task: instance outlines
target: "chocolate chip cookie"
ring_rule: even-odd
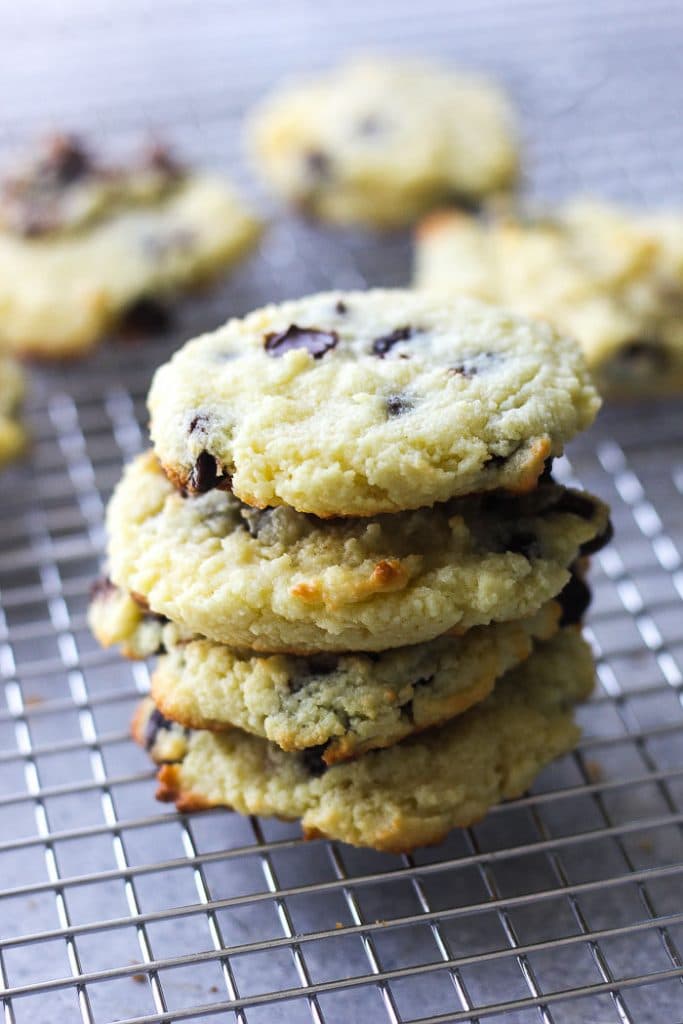
[[[421,212],[446,199],[470,202],[510,186],[516,176],[518,160],[510,107],[501,92],[491,82],[415,61],[378,58],[359,60],[295,85],[281,87],[254,112],[249,125],[249,140],[256,169],[283,198],[309,214],[338,224],[361,223],[386,227],[410,222]]]
[[[226,181],[208,174],[191,172],[177,163],[165,148],[155,146],[137,163],[125,168],[102,165],[76,138],[58,137],[50,141],[34,162],[4,182],[0,195],[0,346],[23,355],[54,358],[78,355],[90,349],[105,332],[117,326],[143,333],[164,326],[165,302],[180,289],[212,277],[235,262],[255,242],[260,226]]]
[[[112,581],[185,629],[232,647],[275,652],[377,651],[431,639],[447,631],[527,617],[559,593],[569,578],[569,568],[580,554],[598,548],[608,536],[608,510],[597,498],[545,481],[527,495],[484,494],[454,500],[426,509],[375,517],[322,520],[284,507],[260,511],[240,503],[231,492],[217,489],[195,496],[183,496],[167,479],[151,451],[132,461],[108,507],[108,554]]]
[[[365,292],[319,294],[258,310],[188,344],[156,373],[148,398],[154,447],[170,479],[179,487],[196,493],[228,488],[243,501],[257,507],[284,505],[321,517],[366,516],[427,506],[457,495],[503,488],[517,493],[533,489],[548,457],[561,453],[564,443],[592,422],[600,403],[577,345],[548,326],[466,299],[434,300],[431,296],[403,290],[373,290]]]
[[[465,294],[499,303],[522,314],[543,316],[579,340],[600,390],[613,397],[669,394],[683,390],[683,214],[638,213],[602,203],[582,201],[572,203],[538,219],[492,217],[482,220],[449,210],[428,217],[417,232],[416,286],[443,295]]]
[[[487,697],[500,676],[530,655],[534,641],[551,637],[558,628],[562,613],[562,600],[550,602],[529,619],[473,628],[461,636],[446,635],[424,643],[380,653],[322,654],[299,657],[288,655],[256,655],[184,633],[171,622],[160,626],[159,619],[131,598],[125,626],[121,612],[127,597],[115,589],[99,588],[93,599],[89,617],[95,635],[106,646],[117,641],[131,658],[159,652],[160,656],[152,677],[152,697],[163,716],[188,727],[221,730],[235,727],[270,740],[286,751],[315,748],[327,765],[358,756],[368,750],[391,746],[411,734],[450,719]]]
[[[318,752],[288,753],[268,741],[235,729],[218,733],[205,730],[188,730],[167,720],[150,699],[141,706],[134,721],[134,736],[160,765],[158,798],[175,801],[180,810],[192,810],[224,805],[244,813],[300,818],[306,837],[328,836],[361,846],[397,852],[440,841],[450,829],[477,822],[494,803],[521,795],[548,762],[574,747],[579,734],[571,714],[572,705],[588,696],[593,684],[594,670],[590,650],[575,628],[563,630],[500,681],[491,696],[450,723],[383,750],[371,751],[357,760],[328,767]]]

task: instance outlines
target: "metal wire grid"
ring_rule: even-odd
[[[493,811],[483,823],[413,857],[393,857],[326,842],[302,844],[297,826],[221,813],[181,815],[153,804],[151,766],[127,738],[131,709],[148,684],[147,669],[97,649],[84,624],[89,584],[99,567],[104,505],[124,461],[144,445],[144,398],[150,373],[184,338],[258,302],[332,285],[345,287],[406,280],[408,261],[406,239],[372,239],[284,223],[276,224],[260,257],[215,296],[186,306],[173,337],[151,345],[106,348],[85,366],[36,374],[28,414],[35,443],[31,463],[3,476],[0,524],[0,886],[0,974],[5,1022],[237,1020],[241,1022],[462,1021],[644,1024],[683,1021],[683,841],[683,619],[683,445],[680,404],[608,411],[592,435],[579,441],[559,469],[612,502],[618,540],[595,561],[590,637],[600,658],[598,693],[581,715],[585,732],[580,751],[548,770],[528,797]],[[430,18],[398,2],[382,25],[393,47],[429,48],[495,68],[510,82],[528,121],[534,188],[545,196],[587,185],[627,198],[655,198],[674,189],[681,134],[675,122],[675,48],[683,27],[678,10],[661,3],[643,26],[636,5],[544,9],[528,4],[464,6],[457,37],[438,32],[445,10],[433,3]],[[235,161],[232,122],[243,96],[226,112],[220,103],[227,24],[244,97],[302,53],[302,40],[274,11],[270,27],[240,4],[209,8],[200,39],[205,73],[199,84],[181,72],[161,86],[150,73],[140,109],[129,102],[142,72],[121,46],[97,57],[106,65],[85,111],[68,73],[50,101],[50,116],[89,127],[115,146],[139,126],[166,124],[185,149],[209,159]],[[63,12],[6,55],[17,74],[57,51],[63,68],[101,26],[103,5]],[[372,43],[378,15],[299,5],[288,12],[300,30],[312,22],[317,64],[353,39]],[[168,3],[162,33],[148,37],[153,73],[197,30],[188,4]],[[47,124],[39,98],[14,88],[17,104],[3,113],[4,140],[14,142],[21,123]],[[121,43],[151,9],[122,3],[110,34]],[[241,51],[256,37],[267,43],[268,71],[262,75]]]

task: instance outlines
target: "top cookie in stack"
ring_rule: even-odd
[[[157,373],[149,396],[155,451],[142,455],[127,469],[108,510],[110,583],[96,588],[90,622],[102,644],[119,643],[130,657],[160,654],[149,701],[137,714],[133,732],[162,766],[160,795],[186,808],[227,804],[243,811],[302,818],[305,831],[385,849],[407,849],[481,816],[494,801],[521,793],[545,763],[575,743],[570,707],[592,687],[592,660],[576,629],[590,597],[582,578],[587,556],[609,538],[608,510],[598,500],[552,482],[549,460],[594,417],[599,402],[577,348],[550,328],[468,300],[438,302],[403,290],[321,295],[260,310],[188,345]]]
[[[378,515],[429,506],[457,496],[499,489],[520,493],[534,488],[547,458],[561,454],[564,443],[592,422],[600,403],[575,343],[545,325],[467,300],[436,300],[406,291],[376,290],[364,293],[324,294],[265,308],[187,344],[155,376],[149,398],[153,446],[167,475],[176,485],[195,493],[226,486],[243,502],[259,508],[282,505],[321,517]]]

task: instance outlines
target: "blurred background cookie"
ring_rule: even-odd
[[[469,203],[512,185],[518,166],[517,144],[510,105],[500,90],[485,78],[462,74],[426,61],[370,57],[355,59],[297,84],[286,82],[252,114],[248,135],[256,170],[279,195],[308,214],[338,224],[361,223],[384,227],[408,223],[423,211],[447,199]]]
[[[50,138],[33,162],[3,182],[0,205],[0,347],[23,355],[50,359],[83,355],[111,328],[144,333],[164,328],[167,317],[165,305],[178,291],[213,278],[229,268],[256,242],[260,224],[223,177],[195,172],[177,162],[166,148],[155,145],[129,166],[110,166],[97,159],[81,141],[68,135]]]
[[[610,396],[662,395],[683,390],[683,211],[656,214],[631,210],[601,201],[574,201],[533,219],[507,214],[478,218],[456,211],[435,212],[423,221],[417,233],[415,280],[418,287],[448,295],[468,293],[526,314],[543,316],[579,340],[600,389]]]

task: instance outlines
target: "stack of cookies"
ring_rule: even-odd
[[[596,499],[553,482],[552,457],[597,414],[599,401],[577,347],[550,327],[466,299],[438,300],[411,291],[332,292],[265,308],[185,345],[155,376],[149,400],[154,448],[129,465],[108,509],[108,578],[94,589],[90,624],[103,644],[118,644],[132,658],[158,654],[151,695],[135,716],[134,735],[160,765],[158,796],[186,809],[224,805],[245,812],[301,819],[306,836],[324,835],[384,850],[405,850],[441,839],[450,829],[479,819],[494,802],[521,794],[547,762],[574,746],[578,735],[570,709],[591,691],[594,665],[577,626],[590,597],[582,577],[588,556],[609,539],[608,509]]]

